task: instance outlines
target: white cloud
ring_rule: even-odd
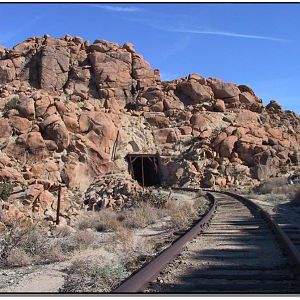
[[[227,32],[215,30],[211,30],[193,29],[181,29],[175,28],[173,29],[165,29],[166,31],[184,33],[202,34],[215,35],[224,36],[241,38],[252,39],[259,39],[272,41],[281,42],[287,42],[288,40],[266,36],[255,35],[243,34],[231,32]]]
[[[101,4],[90,4],[90,6],[97,8],[98,8],[110,11],[117,12],[137,12],[142,11],[142,9],[138,7],[134,6],[130,6],[126,7],[124,6],[120,6]]]

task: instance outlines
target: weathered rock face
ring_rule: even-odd
[[[1,149],[7,145],[9,138],[12,134],[12,129],[9,123],[9,120],[4,118],[0,118],[0,147]]]
[[[5,83],[10,82],[15,79],[16,74],[15,72],[15,68],[13,63],[12,60],[8,59],[4,60],[1,60],[0,63],[0,83]]]
[[[212,90],[216,99],[223,99],[232,98],[238,96],[240,93],[240,91],[237,86],[231,83],[226,83],[220,80],[210,78],[212,79],[209,79],[208,83]]]
[[[86,99],[90,96],[102,99],[113,99],[130,101],[136,92],[148,86],[154,85],[159,79],[159,74],[157,70],[152,70],[149,64],[141,56],[137,54],[132,46],[126,44],[122,47],[117,44],[102,40],[97,40],[91,45],[89,45],[79,38],[74,38],[67,36],[62,39],[51,38],[47,35],[42,38],[31,38],[23,42],[16,46],[6,54],[2,54],[0,62],[0,83],[4,84],[13,81],[17,77],[23,81],[27,81],[31,85],[45,90],[50,92],[63,90],[74,99]]]
[[[21,116],[26,118],[29,119],[34,119],[35,117],[35,111],[34,100],[31,98],[20,98],[18,102],[16,108]]]
[[[0,48],[0,181],[13,183],[14,191],[9,200],[12,204],[6,206],[1,202],[12,215],[21,215],[33,218],[44,215],[47,220],[54,220],[57,191],[53,188],[61,184],[66,184],[66,196],[63,205],[64,217],[69,221],[83,205],[83,198],[73,196],[86,191],[85,204],[91,208],[120,207],[126,202],[122,197],[120,181],[129,176],[126,158],[127,153],[160,153],[162,162],[163,184],[168,185],[225,188],[236,186],[253,186],[270,177],[294,173],[299,169],[300,119],[295,113],[284,110],[275,100],[265,107],[249,86],[235,84],[212,78],[205,78],[197,74],[167,82],[160,82],[158,70],[153,70],[141,55],[137,54],[132,44],[127,43],[123,46],[103,40],[97,40],[91,45],[80,38],[68,36],[59,40],[45,36],[41,38],[31,38],[10,49]],[[97,181],[101,186],[111,180],[117,188],[106,197],[104,190],[93,192],[97,185],[90,185]],[[125,179],[124,185],[131,185],[130,180]],[[21,210],[14,205],[20,203]]]
[[[61,45],[55,45],[54,43],[44,47],[41,51],[40,68],[40,88],[51,91],[55,90],[59,90],[63,88],[66,83],[68,78],[68,74],[70,66],[70,54],[68,50]]]
[[[188,97],[191,99],[191,103],[195,104],[210,100],[213,98],[213,94],[211,88],[205,85],[203,85],[196,81],[185,81],[187,82],[183,82],[178,85],[177,84],[177,89],[178,93]]]
[[[131,94],[132,76],[131,78],[132,66],[132,54],[124,50],[116,52],[116,47],[109,47],[109,43],[105,44],[107,47],[104,47],[104,44],[98,43],[94,45],[93,50],[89,57],[92,65],[92,69],[94,74],[94,78],[99,94],[101,98],[116,98],[121,100],[125,98],[130,98]]]

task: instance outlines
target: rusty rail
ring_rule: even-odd
[[[155,279],[164,268],[169,263],[181,252],[186,243],[190,241],[202,232],[204,226],[208,225],[215,211],[217,206],[217,202],[215,198],[212,194],[208,193],[206,194],[212,202],[212,205],[209,211],[189,230],[183,235],[179,238],[169,247],[162,252],[155,258],[150,262],[132,275],[126,280],[116,289],[111,293],[137,293],[142,291],[148,284],[150,282]]]

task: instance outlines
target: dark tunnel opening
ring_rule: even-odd
[[[133,178],[134,179],[138,181],[141,186],[146,186],[144,187],[159,185],[161,184],[160,173],[160,165],[158,156],[136,155],[128,155],[129,166],[129,170]]]

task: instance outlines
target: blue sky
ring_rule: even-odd
[[[249,84],[266,105],[272,99],[278,100],[285,108],[300,113],[300,104],[298,92],[300,77],[300,4],[139,4],[135,3],[129,4],[96,3],[92,4],[0,4],[0,44],[11,47],[31,36],[41,36],[47,33],[54,37],[59,37],[69,34],[82,37],[86,40],[104,39],[122,44],[130,40],[135,46],[136,50],[150,62],[152,67],[160,69],[163,79],[172,79],[194,73],[199,73],[206,77],[214,77],[239,84]]]

